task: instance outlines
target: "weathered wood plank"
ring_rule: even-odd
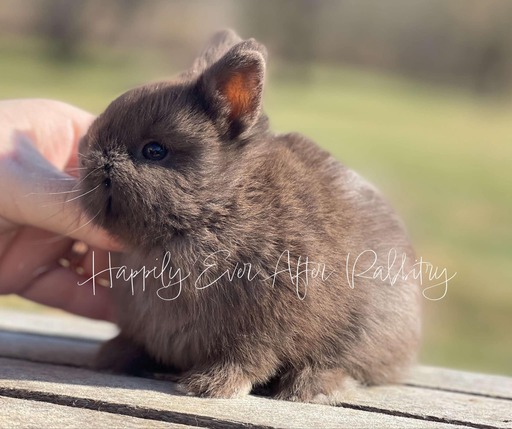
[[[47,395],[50,402],[54,396],[69,398],[70,402],[75,398],[92,401],[98,405],[113,404],[136,410],[142,407],[153,411],[176,422],[188,423],[182,420],[173,420],[172,415],[205,417],[227,423],[244,423],[258,426],[295,428],[312,427],[346,427],[365,428],[370,427],[409,428],[512,427],[504,421],[510,410],[510,402],[439,391],[433,396],[431,391],[412,388],[386,387],[366,389],[347,401],[348,408],[285,402],[251,396],[247,398],[234,400],[215,400],[184,396],[177,391],[174,385],[165,381],[101,374],[86,369],[72,368],[7,359],[0,359],[0,395],[21,395],[25,392]]]
[[[0,357],[20,359],[36,362],[40,362],[80,367],[90,367],[99,346],[100,342],[95,340],[75,339],[66,337],[41,335],[4,331],[0,331]]]
[[[386,386],[369,389],[357,389],[345,398],[345,413],[350,411],[355,413],[351,418],[356,426],[362,413],[373,418],[385,416],[393,421],[399,416],[409,416],[410,419],[400,418],[413,421],[412,427],[417,427],[419,423],[437,422],[441,423],[468,424],[473,427],[512,427],[512,412],[512,378],[489,376],[436,368],[420,367],[412,372],[407,386]],[[59,317],[0,310],[0,327],[18,332],[0,332],[0,357],[4,357],[82,367],[89,367],[100,341],[115,335],[117,329],[111,324],[74,317]],[[179,396],[171,383],[165,383],[155,392],[148,393],[149,396],[158,398],[162,395],[187,410],[196,405],[209,409],[215,401]],[[121,378],[115,387],[126,393],[126,389],[133,389],[132,394],[148,383],[162,383],[156,380]],[[296,413],[307,419],[313,418],[307,411],[311,405],[290,404],[271,401],[274,410],[284,407],[292,414]],[[243,411],[248,405],[253,406],[255,400],[267,400],[250,397],[243,405],[229,401],[230,405],[242,406],[239,411]],[[26,333],[33,331],[52,335],[37,335]],[[124,397],[117,397],[117,392],[113,399],[122,401]],[[333,411],[335,407],[322,407]],[[102,381],[105,375],[98,374]],[[336,413],[332,418],[341,418]],[[230,410],[225,410],[227,418]],[[53,372],[62,372],[62,368]],[[14,380],[16,374],[10,374]],[[299,408],[291,410],[294,405]],[[49,377],[45,382],[51,382]],[[419,419],[428,419],[423,422]]]
[[[379,386],[368,389],[361,389],[351,392],[351,396],[343,400],[347,403],[359,406],[393,411],[420,416],[431,419],[435,418],[445,421],[470,423],[476,427],[486,425],[503,428],[512,428],[512,402],[505,400],[444,391],[435,391],[418,387],[396,386]]]
[[[84,367],[90,367],[101,341],[80,339],[52,335],[48,336],[4,331],[0,331],[0,357],[15,358],[23,359],[32,361]],[[512,378],[500,376],[478,374],[441,368],[420,366],[413,369],[407,380],[408,385],[418,387],[424,387],[435,390],[443,390],[512,400]]]
[[[36,333],[50,335],[101,340],[105,340],[111,338],[117,334],[118,330],[114,324],[106,322],[98,321],[76,316],[68,315],[64,313],[57,316],[52,314],[36,314],[27,312],[23,312],[0,308],[0,330],[14,331]]]
[[[117,328],[111,323],[95,321],[77,316],[36,314],[5,309],[0,309],[0,356],[32,359],[36,361],[62,363],[62,364],[88,366],[95,346],[95,342],[84,343],[75,339],[83,339],[103,341],[112,337],[117,334]],[[478,374],[441,368],[435,368],[422,366],[414,369],[406,382],[412,385],[442,390],[451,390],[482,395],[493,396],[512,399],[512,378],[508,377]],[[1,330],[39,334],[46,336],[29,335],[17,339],[21,344],[13,345],[11,340],[13,335]]]
[[[512,378],[508,377],[493,375],[489,375],[446,369],[423,366],[415,368],[408,379],[408,383],[415,386],[427,387],[432,389],[454,391],[462,392],[485,396],[500,398],[512,399]]]
[[[22,400],[0,396],[0,427],[21,429],[30,428],[52,428],[56,429],[89,428],[107,429],[118,428],[176,429],[197,428],[196,426],[188,426],[152,420],[114,414],[110,413],[70,407],[44,402],[28,400]]]

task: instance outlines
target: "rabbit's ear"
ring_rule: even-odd
[[[216,62],[232,47],[242,41],[242,40],[233,30],[225,29],[214,34],[203,50],[194,61],[192,67],[179,75],[178,78],[186,80],[196,77],[202,73]]]
[[[205,48],[194,62],[193,69],[202,72],[219,60],[230,48],[242,41],[242,40],[233,30],[227,29],[215,34],[210,40]]]
[[[261,109],[262,98],[266,61],[266,48],[251,38],[234,46],[221,58],[201,75],[198,80],[198,91],[205,101],[204,105],[208,113],[215,122],[223,136],[230,139],[234,139],[250,129],[258,119]]]

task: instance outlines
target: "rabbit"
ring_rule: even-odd
[[[216,34],[191,68],[173,80],[145,85],[122,94],[98,116],[80,143],[81,185],[85,195],[82,199],[83,208],[96,223],[127,244],[130,250],[114,257],[115,264],[135,271],[147,268],[146,275],[132,278],[131,283],[115,277],[112,286],[120,334],[102,346],[96,361],[97,369],[136,374],[155,365],[169,370],[188,394],[216,398],[235,398],[259,391],[281,400],[328,403],[338,403],[351,386],[390,383],[401,379],[415,359],[420,339],[421,323],[420,286],[414,277],[397,275],[412,270],[415,256],[403,223],[376,188],[307,138],[297,133],[274,134],[262,109],[267,53],[265,47],[253,39],[243,40],[230,29]],[[389,276],[372,274],[371,267],[389,267]],[[389,265],[390,253],[402,258],[400,267]],[[165,260],[164,268],[148,269]],[[165,283],[162,279],[164,269],[170,274]]]

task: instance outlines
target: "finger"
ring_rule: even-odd
[[[94,116],[89,113],[68,104],[53,100],[28,100],[33,103],[37,103],[38,109],[45,108],[52,111],[54,117],[52,121],[46,120],[47,126],[39,126],[33,128],[35,135],[34,141],[45,158],[59,169],[74,168],[78,165],[78,143],[80,139],[85,133],[94,119]],[[41,113],[36,113],[38,119],[42,117]]]
[[[25,223],[39,228],[49,230],[61,236],[59,237],[54,237],[54,241],[62,240],[68,237],[78,240],[83,241],[89,245],[106,250],[120,251],[123,247],[122,243],[107,232],[101,229],[94,224],[95,216],[91,217],[85,214],[77,203],[73,202],[63,202],[57,201],[53,207],[49,206],[40,209],[39,213],[33,212],[29,212],[25,218]]]
[[[100,280],[102,280],[100,284],[103,285],[110,286],[112,282],[112,260],[116,257],[114,253],[91,248],[90,248],[77,263],[83,270],[83,274],[88,277],[95,275]]]
[[[97,284],[106,287],[111,287],[113,281],[112,270],[112,252],[87,246],[83,241],[75,241],[69,253],[59,260],[59,264],[76,272],[88,278],[94,277]]]
[[[91,287],[83,286],[78,286],[78,282],[84,282],[84,278],[65,268],[58,267],[45,273],[33,281],[25,290],[21,295],[25,298],[39,303],[61,309],[71,313],[90,318],[111,321],[115,321],[113,307],[109,288],[98,287],[94,292]]]
[[[0,261],[0,293],[4,294],[11,293],[18,293],[21,291],[43,272],[56,265],[59,258],[68,252],[72,245],[72,240],[67,239],[50,242],[56,236],[52,233],[34,228],[21,228],[11,239]]]
[[[24,112],[25,118],[33,128],[23,131],[15,130],[14,134],[10,136],[6,151],[0,159],[0,181],[2,188],[0,195],[0,216],[16,224],[34,226],[81,240],[98,247],[117,250],[121,247],[106,232],[94,227],[94,216],[87,216],[81,206],[82,200],[91,190],[81,188],[77,180],[59,170],[70,160],[71,153],[75,153],[78,137],[87,127],[91,119],[89,114],[62,103],[47,101],[28,100],[28,111]],[[41,115],[41,103],[47,103],[48,114]],[[48,121],[38,125],[42,116]],[[73,120],[69,120],[66,115],[72,116]],[[52,114],[59,117],[52,120]],[[19,100],[22,105],[27,100]]]
[[[15,144],[12,138],[13,133],[17,132],[28,135],[44,158],[60,170],[76,164],[78,140],[87,130],[94,119],[94,115],[75,107],[55,100],[37,99],[22,99],[20,100],[8,100],[0,101],[0,122],[6,125],[0,130],[0,135],[5,134],[2,139],[5,147]]]
[[[30,167],[31,177],[23,176],[18,183],[19,190],[5,193],[0,196],[0,200],[8,200],[3,203],[4,211],[3,216],[14,223],[27,225],[50,231],[60,235],[83,241],[92,246],[110,250],[121,250],[124,246],[117,240],[105,231],[97,227],[94,222],[100,214],[99,212],[90,216],[85,213],[82,204],[83,199],[94,190],[88,189],[82,189],[78,181],[46,164],[43,159],[29,165],[27,160],[22,170],[27,171]],[[23,173],[15,173],[20,177]]]

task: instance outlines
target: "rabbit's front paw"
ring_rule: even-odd
[[[306,402],[335,405],[341,402],[349,396],[358,384],[355,380],[350,377],[341,369],[320,370],[306,367],[300,370],[291,370],[283,374],[278,384],[277,391],[273,396],[277,399],[299,402]]]
[[[180,383],[188,394],[205,397],[220,398],[237,398],[245,396],[249,394],[252,388],[252,383],[238,365],[225,365],[223,366],[213,367],[203,371],[191,371],[185,375],[180,379]]]

